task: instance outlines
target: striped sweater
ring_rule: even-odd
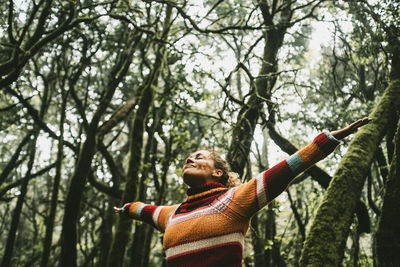
[[[179,205],[169,206],[161,206],[149,205],[139,202],[133,202],[125,205],[124,210],[132,218],[149,223],[164,233],[164,247],[166,254],[167,266],[242,266],[242,258],[244,242],[244,238],[249,227],[251,217],[259,210],[284,191],[293,179],[300,173],[331,153],[340,142],[329,133],[320,133],[310,144],[268,170],[264,171],[248,182],[233,188],[227,188],[218,183],[208,183],[196,188],[188,189],[188,196],[185,202]]]

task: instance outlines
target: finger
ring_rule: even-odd
[[[359,127],[367,124],[371,121],[372,121],[372,119],[367,117],[362,119],[361,119],[358,124],[357,126]]]
[[[372,119],[367,117],[365,118],[363,118],[358,120],[350,125],[350,128],[353,130],[355,130],[362,126],[366,125],[367,124],[371,121],[372,121]]]

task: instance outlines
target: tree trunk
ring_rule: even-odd
[[[386,184],[386,188],[382,210],[378,223],[377,231],[375,236],[376,242],[375,242],[377,257],[377,266],[400,266],[400,226],[399,222],[400,218],[400,205],[399,207],[400,199],[400,122],[399,120],[395,141],[395,149]]]
[[[256,214],[252,217],[251,222],[251,236],[252,244],[254,252],[254,267],[263,267],[267,265],[265,265],[264,250],[264,243],[263,239],[260,235],[258,218],[258,214]]]
[[[20,194],[18,198],[16,206],[13,212],[11,224],[8,234],[3,258],[2,262],[1,267],[7,267],[12,266],[11,263],[14,246],[21,214],[24,200],[27,192],[28,183],[31,177],[31,173],[33,165],[35,159],[36,147],[36,143],[38,135],[39,129],[34,135],[29,148],[29,157],[28,168],[20,189]]]
[[[119,201],[114,198],[109,196],[108,199],[108,206],[106,210],[105,211],[104,220],[103,218],[102,224],[100,228],[100,240],[99,245],[100,257],[96,265],[97,267],[101,267],[106,266],[107,261],[108,257],[108,252],[110,248],[112,240],[112,228],[115,220],[114,219],[114,213],[113,206],[117,206]]]
[[[37,141],[40,131],[39,125],[35,124],[34,128],[31,133],[32,135],[32,139],[28,151],[29,157],[27,167],[27,171],[25,176],[21,184],[20,194],[18,197],[17,203],[13,213],[12,218],[11,224],[7,239],[6,245],[2,262],[1,267],[6,267],[11,266],[11,262],[13,250],[18,228],[20,218],[22,211],[23,203],[27,192],[28,184],[33,175],[32,174],[33,165],[35,160],[36,149],[36,145]],[[45,85],[44,89],[42,101],[39,112],[35,111],[39,119],[42,120],[47,110],[50,99],[50,87]],[[26,138],[30,139],[30,134],[28,134]],[[22,98],[18,93],[18,99]]]
[[[43,245],[43,250],[40,267],[47,267],[49,258],[52,240],[54,223],[56,214],[56,210],[58,198],[58,194],[60,182],[62,174],[62,169],[63,153],[64,143],[63,145],[64,137],[63,135],[64,131],[64,125],[67,96],[68,96],[63,89],[61,89],[63,93],[60,120],[60,134],[58,142],[58,146],[56,166],[56,172],[52,192],[49,215],[47,218],[46,227],[46,231],[44,240]]]
[[[18,166],[17,161],[22,150],[25,145],[27,144],[31,137],[33,133],[33,131],[29,131],[18,146],[10,160],[4,168],[0,175],[0,187],[14,168],[15,169]]]
[[[291,4],[288,2],[283,10],[281,16],[281,21],[276,25],[273,24],[273,18],[274,14],[269,13],[269,7],[266,2],[260,3],[260,8],[264,16],[264,24],[269,29],[264,32],[264,38],[265,42],[264,47],[263,58],[259,74],[251,89],[252,93],[247,102],[242,106],[237,118],[237,121],[233,131],[231,142],[228,150],[227,159],[231,165],[233,171],[238,173],[241,178],[245,168],[253,139],[254,132],[259,116],[262,111],[264,101],[270,102],[272,88],[274,87],[276,80],[276,72],[278,68],[277,63],[277,54],[282,45],[286,31],[287,23],[290,21],[292,12],[290,10]]]
[[[146,183],[146,179],[149,179],[149,175],[151,168],[150,162],[151,162],[151,153],[157,153],[157,141],[154,137],[155,132],[161,125],[161,116],[165,115],[166,109],[165,100],[161,106],[160,110],[153,109],[153,122],[147,130],[147,134],[148,138],[145,151],[144,161],[147,165],[143,169],[140,181],[139,196],[139,201],[146,202],[146,197],[145,193],[147,189]],[[130,266],[147,266],[149,255],[148,250],[149,252],[153,233],[153,227],[146,224],[136,223],[135,227],[135,231],[130,251]],[[168,94],[170,92],[164,92]],[[155,176],[154,179],[158,179]],[[161,203],[155,203],[158,205]]]
[[[122,198],[122,203],[126,203],[134,201],[136,199],[137,183],[138,182],[142,159],[143,137],[146,119],[153,101],[154,94],[154,90],[157,86],[159,76],[163,68],[166,52],[165,42],[164,42],[159,45],[152,71],[148,77],[145,87],[140,98],[138,110],[136,111],[132,125],[130,141],[130,151],[129,166],[126,185]],[[129,240],[132,224],[132,220],[126,216],[119,216],[112,244],[109,252],[108,265],[109,267],[120,266],[122,265],[125,252],[125,248]],[[163,28],[162,39],[166,40],[169,31],[172,12],[172,8],[169,4],[166,9],[166,15]]]
[[[271,139],[279,146],[282,150],[290,155],[295,153],[298,149],[291,143],[286,139],[279,134],[275,129],[273,123],[267,122],[266,126],[267,125]],[[360,233],[370,233],[370,221],[366,205],[360,200],[356,207],[356,214],[359,221],[358,225]],[[322,188],[327,189],[332,178],[331,176],[322,169],[315,165],[305,171],[306,174],[310,175],[313,179],[319,183]],[[298,183],[302,179],[294,180],[292,184]]]
[[[390,119],[396,111],[400,102],[400,80],[393,79],[386,90],[370,116],[373,120],[370,124],[365,126],[359,130],[350,144],[347,152],[341,161],[330,185],[318,210],[305,243],[300,261],[300,266],[340,266],[343,257],[346,240],[348,236],[350,226],[353,221],[353,214],[360,197],[363,185],[375,153],[376,149],[385,133]]]
[[[92,160],[96,150],[96,133],[100,119],[109,104],[116,89],[128,70],[137,40],[131,40],[125,51],[120,55],[119,59],[110,74],[109,79],[104,96],[99,105],[87,130],[86,139],[80,151],[76,167],[73,174],[66,200],[65,210],[62,224],[61,243],[61,266],[66,267],[72,267],[77,265],[76,259],[77,257],[76,252],[77,234],[76,229],[80,208],[81,200]]]

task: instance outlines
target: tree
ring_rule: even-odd
[[[389,38],[391,32],[398,37],[397,2],[386,0],[372,4],[366,1],[262,1],[250,2],[241,0],[173,1],[91,1],[61,2],[42,0],[33,2],[3,1],[0,9],[6,16],[0,17],[0,128],[0,230],[0,257],[4,266],[106,266],[107,261],[126,266],[161,266],[165,259],[162,247],[162,236],[153,228],[118,218],[111,207],[130,201],[141,201],[151,204],[170,205],[184,201],[186,188],[181,179],[181,166],[188,154],[199,149],[211,148],[220,152],[242,176],[243,181],[250,179],[268,163],[272,166],[308,142],[317,131],[341,128],[351,120],[369,113],[386,88],[397,86],[396,79],[388,80],[389,71],[398,70],[394,51],[396,38]],[[298,177],[290,188],[253,219],[251,233],[245,244],[245,265],[297,266],[304,238],[315,215],[315,211],[331,181],[341,153],[349,146],[345,141],[332,156]],[[395,183],[392,178],[395,169],[393,138],[396,132],[398,113],[393,113],[393,118],[380,133],[384,138],[376,143],[377,150],[365,175],[369,180],[357,201],[342,202],[344,210],[356,210],[357,219],[351,220],[351,240],[344,249],[344,264],[368,264],[390,252],[384,245],[393,244],[388,235],[396,236],[396,226],[386,227],[391,204],[398,203]],[[312,42],[317,42],[313,30],[319,23],[329,30],[332,39],[317,50]],[[375,251],[362,239],[372,237],[371,231],[376,233]],[[369,154],[368,147],[359,147],[357,152]],[[267,152],[259,152],[261,146],[268,147]]]
[[[350,144],[347,152],[341,161],[337,169],[323,201],[318,209],[317,214],[314,220],[304,246],[301,258],[301,265],[305,266],[322,264],[327,264],[331,266],[335,266],[341,263],[347,238],[352,220],[354,211],[356,204],[360,197],[362,188],[369,168],[379,144],[392,120],[397,116],[398,105],[400,98],[399,69],[398,64],[399,60],[398,45],[398,40],[394,38],[393,32],[386,29],[386,36],[389,41],[389,47],[391,54],[391,71],[389,84],[379,102],[375,107],[371,115],[374,122],[359,131]],[[372,13],[373,18],[377,16]]]
[[[137,185],[138,182],[142,159],[143,137],[146,119],[153,101],[154,95],[154,91],[158,84],[158,80],[164,66],[166,57],[166,51],[165,44],[161,43],[157,49],[156,56],[151,72],[147,78],[143,87],[137,109],[133,121],[131,133],[129,166],[127,176],[127,181],[121,202],[126,203],[134,201],[136,197]],[[123,264],[120,260],[123,257],[130,233],[132,222],[128,217],[119,217],[116,230],[110,250],[110,254],[108,260],[108,266],[113,266]],[[160,38],[164,43],[167,39],[172,16],[172,7],[168,5],[165,12],[165,19],[163,25],[163,30]]]
[[[350,144],[347,152],[341,161],[337,169],[323,201],[318,209],[318,211],[306,240],[302,254],[301,261],[301,266],[306,266],[322,264],[326,264],[333,266],[340,264],[343,256],[345,245],[356,204],[360,197],[361,191],[370,165],[377,147],[385,133],[386,128],[390,120],[396,114],[397,104],[400,100],[400,85],[396,66],[392,66],[392,79],[389,85],[381,99],[370,116],[373,120],[372,124],[365,127],[357,133]],[[397,61],[395,53],[393,62]]]
[[[400,123],[398,123],[398,128],[395,139],[395,150],[386,184],[386,188],[381,216],[380,215],[377,230],[375,237],[376,238],[377,266],[395,266],[400,264],[400,259],[398,253],[400,246],[399,240],[400,238],[400,230],[396,219],[399,218],[400,212],[398,205],[400,195],[399,191],[400,187],[399,174],[399,164],[400,130]]]

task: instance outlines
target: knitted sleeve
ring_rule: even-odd
[[[124,209],[123,213],[127,215],[131,218],[145,222],[155,227],[164,233],[168,218],[171,213],[177,206],[161,206],[145,204],[141,202],[133,202],[124,205]]]
[[[249,217],[262,208],[284,191],[289,185],[292,180],[299,174],[316,163],[324,158],[332,152],[340,142],[329,133],[321,133],[309,144],[286,159],[269,169],[261,173],[256,177],[252,179],[248,182],[239,186],[236,190],[233,199],[233,203],[238,213],[246,217]]]

